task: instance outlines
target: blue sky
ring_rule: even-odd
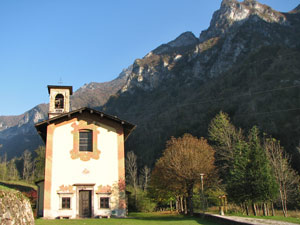
[[[48,95],[46,87],[48,84],[55,85],[61,80],[64,85],[72,85],[75,91],[85,83],[109,81],[117,77],[120,72],[134,62],[135,58],[141,58],[150,51],[162,44],[171,41],[185,31],[191,31],[198,37],[201,31],[208,28],[213,12],[220,8],[221,0],[125,0],[28,0],[0,0],[0,115],[19,115],[41,103],[48,103]],[[299,4],[299,0],[260,0],[260,2],[266,4],[279,11],[286,12],[291,10]]]

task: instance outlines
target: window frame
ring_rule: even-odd
[[[79,120],[75,117],[71,126],[73,129],[70,134],[73,134],[73,148],[70,152],[70,158],[74,160],[79,158],[82,161],[88,161],[91,159],[99,160],[101,151],[98,148],[98,140],[100,132],[98,129],[99,127],[100,126],[96,125],[94,121]],[[79,130],[83,130],[81,129],[88,129],[93,131],[93,135],[92,151],[79,151]]]
[[[73,194],[71,193],[58,193],[59,195],[59,210],[72,210],[72,198]],[[64,199],[69,199],[69,208],[68,208],[64,206],[68,206],[68,203],[64,202]]]
[[[93,130],[89,129],[80,129],[79,132],[79,152],[93,152]],[[82,134],[87,134],[87,137],[82,137]]]
[[[100,196],[99,199],[99,208],[102,209],[110,209],[110,197],[108,196]],[[100,200],[107,200],[103,203],[104,205],[104,207],[102,207],[102,201]]]
[[[71,197],[62,197],[61,200],[61,209],[71,209]],[[64,200],[69,200],[65,202]]]

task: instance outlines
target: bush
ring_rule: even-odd
[[[156,207],[156,203],[152,202],[148,196],[147,198],[147,194],[143,191],[142,191],[138,194],[137,198],[137,202],[136,207],[137,205],[137,210],[141,212],[152,212],[154,211]]]
[[[128,209],[129,211],[144,212],[152,212],[154,211],[156,207],[156,203],[155,203],[147,196],[147,192],[142,190],[139,187],[136,194],[136,196],[134,190],[128,186],[127,187],[128,191],[132,193],[129,195],[128,196]]]

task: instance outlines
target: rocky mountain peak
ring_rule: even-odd
[[[180,47],[184,46],[193,45],[197,43],[198,41],[198,40],[195,35],[191,32],[185,32],[183,33],[174,40],[168,43],[171,47]]]
[[[203,42],[211,38],[215,37],[219,37],[226,33],[232,27],[235,25],[240,25],[246,21],[251,18],[259,18],[267,22],[272,23],[286,24],[287,22],[286,17],[281,13],[277,11],[266,5],[262,4],[255,0],[245,0],[242,2],[235,0],[223,0],[220,9],[215,12],[211,21],[210,26],[207,30],[201,32],[200,38],[200,42]]]
[[[185,32],[180,35],[174,40],[169,42],[166,44],[160,45],[159,47],[152,51],[155,55],[167,54],[173,51],[184,49],[190,46],[193,46],[199,42],[199,39],[191,32]]]
[[[295,9],[290,12],[292,13],[300,13],[300,3]]]

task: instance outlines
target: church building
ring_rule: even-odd
[[[35,126],[37,131],[42,138],[46,145],[45,160],[45,176],[44,180],[37,182],[38,190],[38,215],[48,219],[63,218],[86,218],[109,217],[113,216],[118,217],[124,217],[126,213],[125,186],[125,161],[124,142],[136,126],[118,118],[90,108],[85,107],[70,112],[70,97],[72,94],[72,86],[60,86],[48,85],[48,91],[50,96],[49,111],[49,119],[38,123]]]

